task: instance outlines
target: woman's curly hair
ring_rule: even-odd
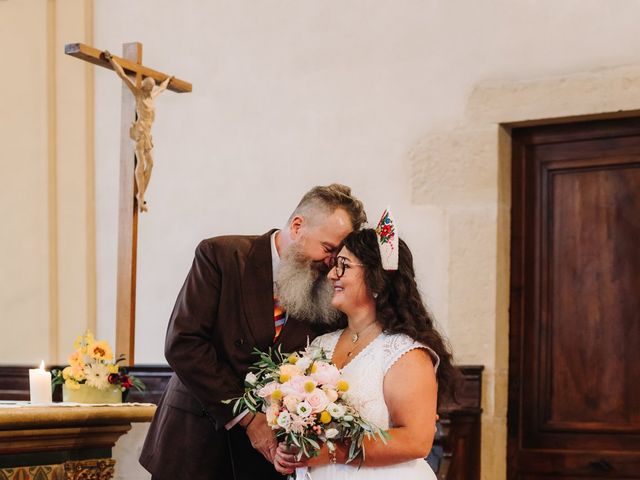
[[[427,309],[422,299],[416,282],[412,255],[406,243],[400,238],[399,243],[399,255],[398,270],[388,271],[383,269],[375,231],[371,229],[363,229],[351,232],[344,240],[344,246],[364,264],[365,273],[364,277],[366,286],[369,292],[378,294],[376,300],[377,319],[386,333],[393,334],[404,334],[434,350],[441,360],[437,371],[438,391],[439,398],[455,398],[455,385],[459,378],[459,372],[453,365],[452,353],[444,337],[436,330],[433,318]]]

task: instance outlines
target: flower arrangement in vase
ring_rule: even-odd
[[[123,393],[128,391],[131,387],[141,390],[145,389],[143,382],[134,376],[129,374],[117,364],[125,359],[124,355],[119,356],[115,361],[112,349],[106,341],[96,340],[91,332],[87,331],[84,335],[78,336],[74,343],[74,351],[68,358],[69,365],[61,370],[57,369],[52,371],[52,381],[53,385],[62,384],[63,401],[67,402],[88,403],[121,403]]]

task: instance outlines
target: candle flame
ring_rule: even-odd
[[[44,361],[42,359],[39,369],[43,371],[44,371]]]

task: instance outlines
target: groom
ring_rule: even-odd
[[[272,230],[261,236],[225,236],[203,240],[197,248],[193,265],[179,294],[169,323],[165,345],[165,356],[174,373],[160,401],[142,450],[140,462],[156,480],[194,479],[201,480],[233,479],[237,480],[282,479],[271,464],[277,445],[273,431],[268,427],[264,414],[244,412],[234,417],[231,406],[220,402],[243,394],[243,379],[256,357],[251,353],[255,347],[263,351],[273,346],[287,352],[298,350],[317,335],[336,314],[329,304],[332,292],[326,277],[330,260],[337,252],[344,237],[366,220],[362,203],[351,195],[350,188],[339,184],[315,187],[305,194],[282,230]]]

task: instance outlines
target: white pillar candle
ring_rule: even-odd
[[[44,370],[44,361],[42,361],[39,369],[29,369],[30,393],[30,398],[32,403],[52,403],[52,396],[51,375],[49,371]]]

